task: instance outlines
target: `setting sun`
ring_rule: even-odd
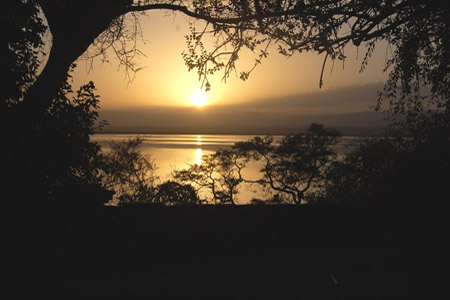
[[[207,97],[205,92],[202,90],[198,90],[194,92],[191,98],[191,101],[192,105],[199,107],[203,106],[205,105],[207,101]]]

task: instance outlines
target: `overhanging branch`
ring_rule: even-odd
[[[153,10],[168,10],[181,12],[191,17],[207,21],[211,23],[224,24],[238,24],[243,22],[256,20],[261,19],[284,16],[290,16],[299,14],[299,10],[295,9],[288,10],[276,12],[266,12],[258,14],[250,14],[239,17],[220,18],[194,12],[189,10],[187,6],[172,4],[146,4],[148,5],[132,6],[127,9],[130,12],[135,12]]]

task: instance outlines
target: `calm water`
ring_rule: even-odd
[[[213,153],[220,148],[230,147],[235,143],[241,141],[246,141],[252,139],[255,135],[195,135],[187,134],[183,135],[171,134],[131,135],[132,134],[97,134],[92,137],[92,140],[98,142],[104,150],[108,150],[110,141],[114,141],[118,142],[122,140],[138,136],[144,139],[140,150],[145,154],[149,154],[156,164],[157,167],[156,174],[162,182],[170,179],[172,171],[186,168],[191,164],[195,163],[200,164],[202,155]],[[240,192],[238,198],[239,203],[246,203],[254,197],[260,196],[260,188],[245,185],[240,188]],[[357,138],[352,137],[344,137],[339,145],[335,146],[335,151],[340,155],[342,155],[351,149],[345,145],[350,141]],[[257,164],[252,164],[246,170],[244,175],[253,179],[258,178],[260,166]],[[274,139],[281,139],[282,136],[274,136]]]

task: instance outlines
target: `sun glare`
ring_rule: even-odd
[[[205,105],[207,101],[207,97],[205,92],[202,90],[198,90],[194,92],[191,98],[192,105],[199,107],[201,107]]]

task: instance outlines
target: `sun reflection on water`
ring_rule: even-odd
[[[196,143],[198,148],[196,150],[196,159],[195,163],[198,165],[201,165],[202,161],[202,157],[203,155],[201,147],[202,145],[202,138],[201,136],[197,136],[197,143]]]
[[[203,149],[199,148],[197,149],[196,150],[196,162],[194,162],[198,165],[201,165],[202,161],[202,150]]]

